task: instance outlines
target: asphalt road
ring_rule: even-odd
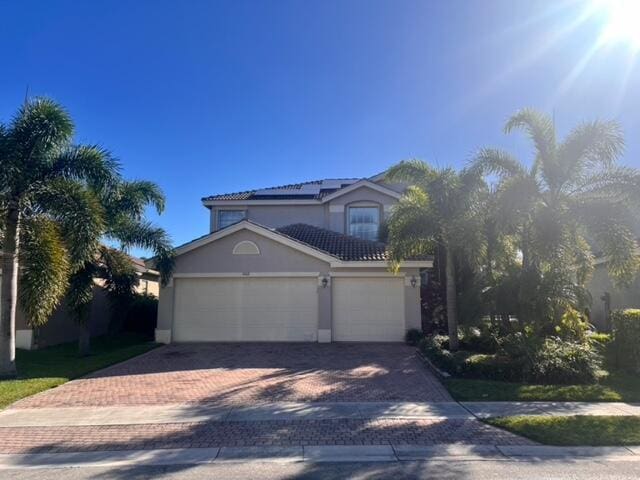
[[[410,479],[452,479],[506,480],[541,479],[620,480],[640,478],[640,461],[549,460],[545,461],[502,461],[484,460],[480,461],[364,463],[291,463],[285,464],[252,462],[241,464],[236,463],[162,467],[73,468],[51,469],[0,470],[0,479],[41,480],[82,480],[86,479],[109,480],[130,479],[134,480],[151,479],[171,480],[212,479],[249,479],[253,480],[298,479],[335,479],[366,480],[391,478],[395,480]]]

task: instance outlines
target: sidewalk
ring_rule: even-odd
[[[25,427],[115,425],[131,425],[225,421],[315,420],[348,419],[412,419],[435,420],[467,420],[506,416],[569,416],[573,415],[640,416],[640,404],[620,403],[546,402],[340,402],[331,403],[275,402],[242,407],[221,406],[208,404],[180,404],[153,406],[78,407],[21,409],[8,409],[0,412],[0,427]]]
[[[640,404],[635,404],[619,402],[526,402],[461,402],[460,404],[477,418],[486,418],[510,416],[573,416],[577,415],[586,416],[640,416]]]

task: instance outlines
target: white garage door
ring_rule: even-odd
[[[198,279],[175,279],[175,311],[173,331],[173,337],[176,342],[233,341],[315,341],[317,337],[318,319],[318,307],[317,278],[202,278]]]
[[[404,280],[400,278],[334,278],[332,294],[333,300],[333,339],[337,341],[403,341],[405,333],[404,288]]]

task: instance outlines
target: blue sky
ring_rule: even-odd
[[[206,195],[329,177],[370,176],[405,158],[418,157],[439,166],[463,166],[482,146],[502,146],[528,159],[531,151],[522,135],[505,136],[501,130],[507,116],[526,105],[554,113],[561,134],[583,119],[610,118],[620,121],[628,138],[624,163],[640,168],[640,58],[625,41],[595,48],[603,25],[603,14],[580,19],[589,2],[563,1],[464,0],[420,1],[389,0],[207,1],[0,1],[0,43],[4,46],[0,79],[0,119],[7,120],[23,99],[27,85],[32,95],[49,95],[67,107],[77,123],[77,141],[104,144],[122,161],[126,177],[150,179],[160,184],[169,199],[166,213],[156,219],[179,244],[208,231],[208,216],[199,199]]]

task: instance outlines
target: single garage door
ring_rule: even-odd
[[[317,337],[318,319],[317,278],[219,278],[175,279],[175,295],[173,337],[176,342],[237,341],[315,341]]]
[[[404,288],[404,279],[383,277],[375,278],[338,278],[333,279],[332,295],[333,299],[333,339],[337,341],[385,341],[392,342],[403,341],[405,333]]]

